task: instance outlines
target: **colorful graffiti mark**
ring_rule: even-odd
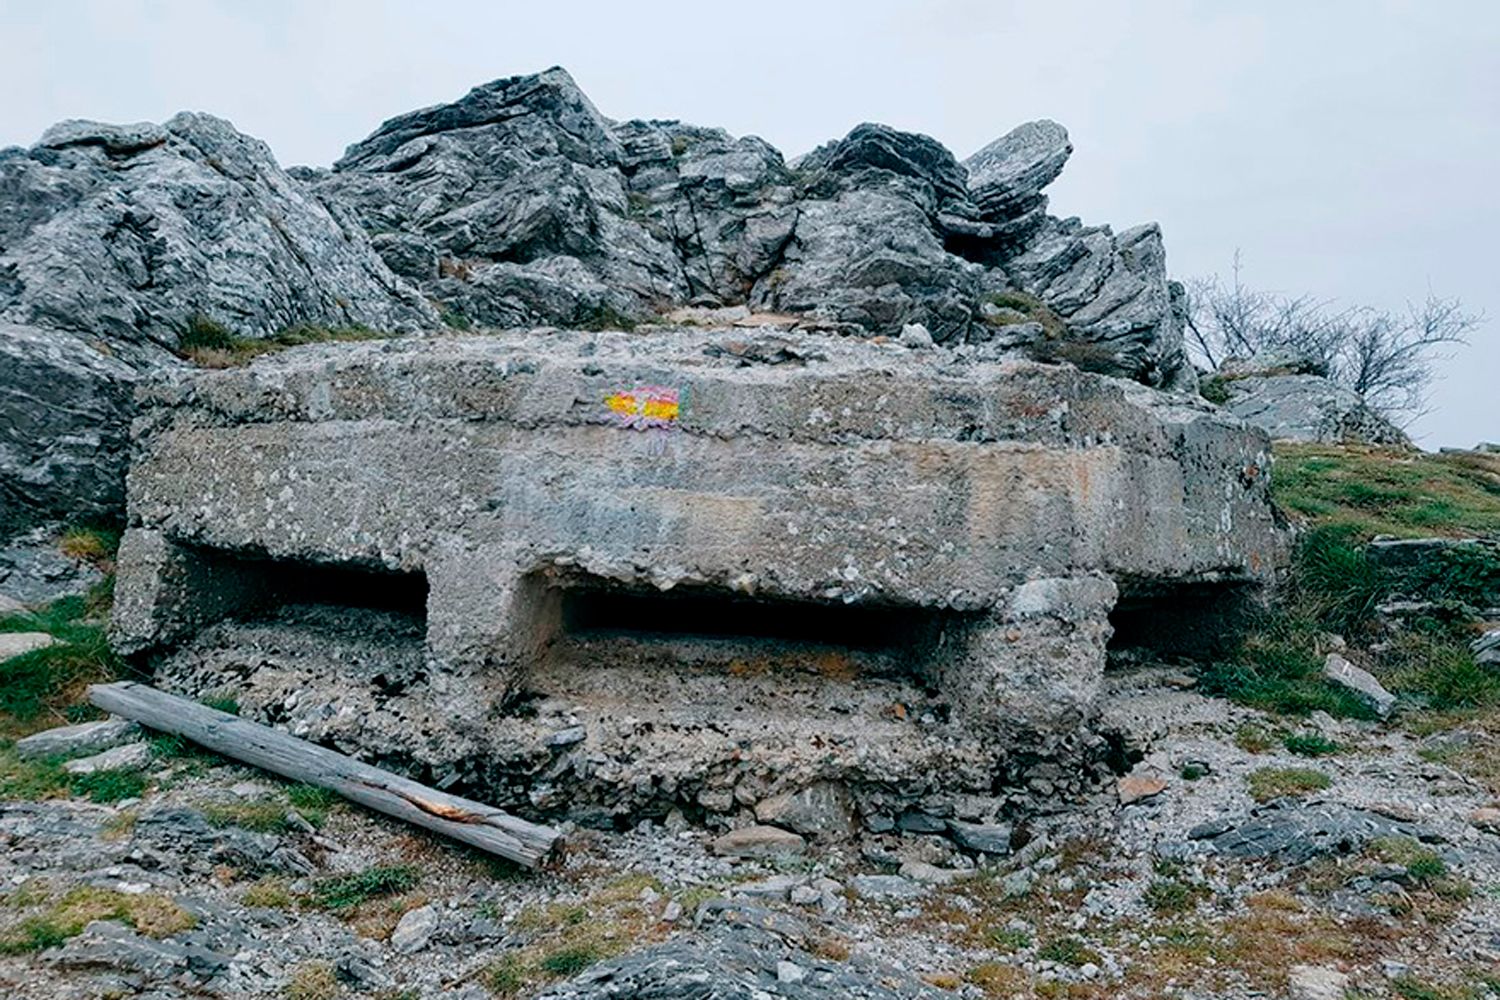
[[[678,389],[655,386],[641,386],[628,390],[618,391],[605,398],[605,404],[616,421],[623,427],[634,429],[667,428],[674,427],[681,411]]]

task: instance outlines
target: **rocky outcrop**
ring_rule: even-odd
[[[0,319],[78,332],[99,341],[124,360],[154,359],[175,348],[191,317],[203,315],[243,336],[266,335],[296,323],[361,324],[383,329],[414,328],[434,321],[430,309],[371,252],[367,238],[345,211],[314,196],[280,169],[266,146],[210,115],[183,113],[162,125],[117,126],[72,120],[50,128],[32,149],[0,152]]]
[[[0,510],[0,538],[51,520],[116,519],[123,508],[123,476],[132,384],[137,373],[176,363],[174,353],[193,317],[205,317],[239,336],[263,336],[299,322],[404,329],[436,324],[436,315],[418,295],[390,272],[347,211],[310,193],[278,167],[266,146],[207,114],[180,114],[166,123],[119,126],[72,120],[53,126],[32,149],[0,149]]]
[[[1210,380],[1210,390],[1232,414],[1266,430],[1273,439],[1315,443],[1350,443],[1409,446],[1411,441],[1401,430],[1369,406],[1358,394],[1328,379],[1327,367],[1312,359],[1289,352],[1268,352],[1246,359],[1232,358],[1224,362]]]
[[[1012,341],[1004,327],[1033,317],[996,317],[1007,293],[1020,294],[1051,318],[1041,350],[1045,357],[1161,386],[1192,386],[1192,371],[1183,363],[1180,289],[1167,280],[1160,233],[1153,225],[1122,232],[1049,218],[1042,189],[1059,174],[1072,148],[1064,128],[1046,120],[1023,125],[961,164],[939,142],[869,122],[789,165],[764,141],[671,121],[609,121],[588,101],[565,71],[556,69],[479,86],[459,101],[392,118],[327,171],[299,172],[315,189],[354,208],[386,262],[441,303],[455,324],[608,326],[654,319],[670,305],[749,305],[759,310],[795,313],[845,334],[897,336],[905,325],[921,324],[940,345],[996,341],[1015,348],[1032,336]]]
[[[84,519],[106,517],[123,509],[127,437],[134,370],[72,334],[0,322],[0,538],[7,538],[43,521],[67,517]]]

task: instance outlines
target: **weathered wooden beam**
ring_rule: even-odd
[[[90,686],[88,699],[97,707],[152,728],[181,736],[219,753],[285,777],[323,787],[360,804],[532,868],[546,862],[560,847],[563,835],[553,828],[534,824],[474,801],[450,795],[262,725],[135,682],[125,681]]]

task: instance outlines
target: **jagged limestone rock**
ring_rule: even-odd
[[[1047,201],[1041,191],[1059,176],[1073,149],[1066,128],[1051,120],[1039,120],[1023,124],[985,147],[966,160],[969,193],[986,220],[1003,222],[1010,221],[1044,207]]]
[[[268,334],[296,323],[357,324],[392,330],[429,325],[436,320],[427,304],[389,273],[348,213],[317,198],[280,169],[265,144],[238,132],[227,122],[205,114],[181,113],[162,125],[117,126],[71,120],[51,128],[34,148],[0,150],[0,319],[73,331],[105,344],[126,363],[154,361],[172,349],[193,315],[204,315],[245,337]]]
[[[1404,432],[1368,405],[1358,394],[1328,379],[1327,366],[1317,360],[1289,352],[1265,352],[1248,359],[1227,359],[1213,377],[1227,397],[1223,405],[1234,415],[1266,430],[1274,439],[1313,443],[1360,443],[1407,447],[1411,442]]]
[[[331,171],[299,171],[315,189],[354,208],[389,265],[439,301],[455,324],[599,326],[650,320],[683,303],[714,306],[748,303],[759,309],[807,314],[843,332],[896,337],[906,324],[921,323],[943,344],[995,341],[983,314],[990,298],[1013,287],[1037,295],[1068,322],[1060,338],[1085,348],[1053,357],[1153,384],[1191,388],[1192,369],[1183,362],[1180,292],[1167,283],[1159,232],[1149,226],[1120,235],[1050,219],[1041,190],[1057,176],[1072,149],[1064,129],[1046,120],[1021,126],[962,164],[930,137],[867,122],[789,165],[763,140],[672,121],[609,121],[591,104],[564,69],[480,85],[458,101],[393,118],[347,152]],[[1023,276],[1013,282],[1008,261],[1020,257]]]
[[[64,520],[110,519],[123,510],[128,428],[136,371],[107,353],[100,343],[74,334],[0,321],[0,540],[37,527]],[[33,600],[41,581],[13,588]]]

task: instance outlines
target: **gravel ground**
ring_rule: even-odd
[[[1483,788],[1438,761],[1445,746],[1485,736],[1452,732],[1427,740],[1379,726],[1314,717],[1304,729],[1341,749],[1315,759],[1290,753],[1271,719],[1193,693],[1168,671],[1146,671],[1116,682],[1108,716],[1142,757],[1114,793],[1017,826],[1011,857],[969,856],[944,837],[888,833],[790,856],[745,861],[715,855],[712,833],[672,820],[620,833],[571,830],[569,853],[554,871],[524,872],[351,806],[330,803],[241,767],[193,754],[156,758],[143,796],[105,806],[77,799],[0,803],[0,992],[18,998],[277,996],[301,1000],[364,995],[384,1000],[533,995],[602,961],[623,973],[643,952],[751,932],[709,920],[724,897],[753,906],[760,924],[786,919],[799,927],[757,981],[764,996],[817,997],[805,969],[835,970],[889,984],[887,995],[919,995],[926,984],[964,996],[1179,997],[1324,996],[1485,997],[1500,985],[1500,831],[1482,810],[1496,804]],[[1276,792],[1293,772],[1322,773],[1327,785],[1258,804],[1250,793],[1253,780]],[[588,977],[570,996],[593,995]]]

